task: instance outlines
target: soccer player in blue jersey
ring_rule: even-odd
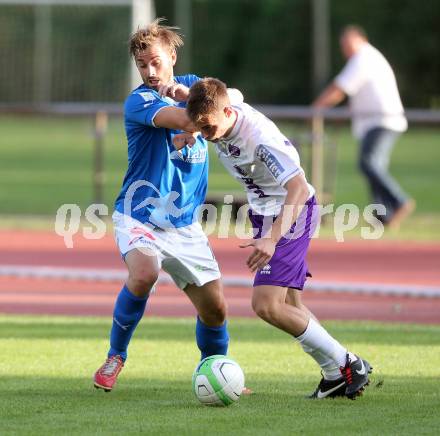
[[[176,62],[177,50],[184,43],[175,28],[162,25],[160,18],[148,26],[135,32],[130,38],[130,51],[144,83],[130,93],[125,103],[124,117],[128,146],[128,167],[120,194],[116,200],[113,218],[117,244],[128,269],[128,278],[116,300],[110,337],[110,347],[106,361],[95,373],[94,386],[110,392],[114,385],[127,357],[127,347],[134,331],[144,313],[148,300],[161,268],[170,274],[178,287],[184,291],[197,310],[196,339],[202,358],[215,354],[226,355],[229,340],[226,322],[226,305],[221,285],[219,268],[197,218],[197,207],[203,203],[206,194],[208,169],[207,144],[200,135],[193,147],[177,151],[172,144],[173,136],[183,130],[191,132],[195,130],[185,111],[185,101],[188,95],[188,88],[199,79],[194,75],[174,76],[173,69]]]

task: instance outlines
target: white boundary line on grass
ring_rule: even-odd
[[[98,269],[44,266],[8,265],[0,265],[0,276],[7,276],[21,278],[36,278],[53,279],[94,281],[102,282],[121,281],[125,280],[127,276],[127,271],[120,269],[108,269],[104,268]],[[306,283],[305,289],[309,291],[322,292],[343,292],[352,294],[423,297],[428,298],[440,298],[440,287],[432,286],[370,283],[345,282],[321,281],[313,280],[313,282]],[[251,278],[240,276],[224,275],[222,279],[225,286],[238,287],[252,287],[253,282]],[[161,273],[159,279],[159,284],[172,284],[173,282],[169,276]]]

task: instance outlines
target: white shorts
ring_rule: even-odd
[[[221,277],[217,262],[210,247],[209,242],[199,222],[184,227],[162,230],[136,220],[115,210],[112,216],[116,242],[123,258],[130,250],[137,249],[149,255],[153,252],[156,256],[160,267],[169,274],[180,289],[184,289],[189,284],[200,286]]]

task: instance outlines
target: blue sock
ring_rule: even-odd
[[[228,349],[229,337],[227,327],[227,322],[225,321],[223,325],[218,327],[210,327],[205,324],[197,316],[196,331],[196,338],[197,344],[201,352],[201,360],[209,356],[218,354],[221,355],[226,355]]]
[[[110,336],[110,345],[111,347],[108,353],[108,357],[118,354],[125,360],[127,357],[127,348],[133,333],[137,325],[143,316],[148,297],[142,298],[136,296],[129,291],[126,285],[124,285],[116,300],[113,315],[113,323]]]

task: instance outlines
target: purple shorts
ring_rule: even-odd
[[[257,271],[254,281],[254,286],[265,285],[294,288],[302,291],[307,277],[311,277],[306,261],[306,256],[310,241],[316,226],[318,215],[315,210],[316,201],[313,197],[306,202],[298,219],[291,228],[289,233],[278,242],[273,256],[268,264],[263,268]],[[254,229],[254,239],[260,238],[272,224],[276,217],[265,217],[256,214],[251,210],[249,210],[249,217]]]

